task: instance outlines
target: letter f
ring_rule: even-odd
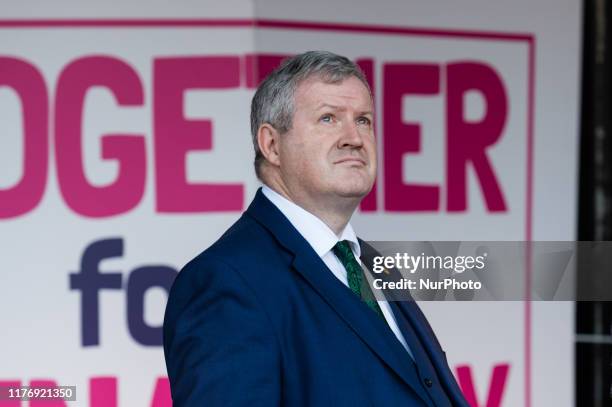
[[[81,270],[70,274],[70,290],[81,290],[81,310],[82,346],[93,346],[99,344],[99,304],[98,291],[103,288],[112,289],[122,289],[122,274],[118,272],[106,273],[103,274],[99,272],[99,265],[102,260],[106,258],[119,257],[123,256],[123,242],[121,238],[116,238],[97,241],[91,244],[85,249],[81,261]]]

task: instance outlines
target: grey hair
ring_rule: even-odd
[[[352,76],[357,78],[366,86],[371,96],[371,91],[367,81],[359,66],[347,58],[327,51],[309,51],[304,53],[285,59],[279,67],[266,77],[264,81],[260,84],[252,100],[251,107],[251,131],[255,154],[254,166],[257,177],[261,179],[260,167],[265,159],[259,148],[257,137],[258,130],[262,124],[267,123],[276,129],[281,135],[292,129],[292,122],[294,111],[294,93],[300,83],[305,80],[315,76],[327,83],[337,84]]]

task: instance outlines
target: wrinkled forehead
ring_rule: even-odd
[[[357,76],[351,76],[338,80],[332,81],[320,76],[313,76],[300,81],[294,92],[294,99],[295,109],[303,108],[312,109],[324,104],[363,111],[371,111],[373,105],[372,96],[369,88]]]

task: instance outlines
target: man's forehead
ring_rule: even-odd
[[[360,79],[354,76],[351,76],[343,80],[335,83],[327,81],[319,77],[315,77],[306,79],[299,84],[295,92],[295,99],[296,103],[304,103],[315,109],[326,107],[344,108],[348,105],[358,105],[362,109],[371,110],[372,103],[370,93],[367,87],[362,83]]]

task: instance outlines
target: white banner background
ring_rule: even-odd
[[[38,379],[51,379],[62,385],[77,385],[77,406],[111,405],[112,399],[90,394],[90,378],[116,377],[118,406],[152,405],[156,380],[166,376],[161,347],[139,345],[128,330],[126,282],[132,271],[141,266],[166,265],[177,269],[216,239],[239,216],[239,212],[157,213],[153,68],[155,58],[230,55],[242,58],[247,54],[285,54],[311,49],[328,49],[355,58],[370,57],[374,62],[379,148],[382,163],[384,144],[392,135],[383,134],[383,66],[387,63],[426,63],[441,66],[440,92],[432,96],[403,97],[402,121],[421,124],[421,152],[404,155],[402,180],[406,183],[424,183],[440,185],[440,210],[425,212],[390,212],[385,210],[385,172],[381,164],[376,212],[356,213],[353,223],[359,235],[368,240],[571,240],[575,238],[580,41],[580,2],[543,0],[491,2],[377,2],[280,2],[146,2],[85,4],[64,0],[57,2],[5,2],[0,16],[0,57],[20,58],[37,68],[43,76],[49,100],[48,171],[42,202],[24,215],[0,220],[0,269],[2,273],[0,319],[2,325],[0,381],[18,380],[24,385]],[[573,303],[507,303],[426,303],[423,307],[448,354],[452,367],[470,366],[479,405],[485,406],[494,366],[510,366],[502,391],[500,406],[573,406]],[[59,73],[75,59],[94,55],[119,58],[133,68],[143,89],[143,103],[133,107],[118,106],[109,89],[91,88],[84,104],[82,132],[85,174],[93,185],[110,185],[122,170],[115,160],[101,160],[101,134],[120,133],[142,134],[146,150],[146,179],[143,198],[135,208],[112,217],[88,218],[71,211],[60,192],[54,149],[75,147],[56,143],[54,120]],[[508,116],[499,141],[487,151],[507,203],[507,212],[488,212],[476,173],[468,169],[468,206],[465,212],[450,213],[446,208],[446,117],[445,68],[448,63],[467,60],[485,63],[500,75],[508,100]],[[184,93],[184,116],[190,120],[212,119],[212,150],[187,153],[187,181],[243,184],[245,209],[258,186],[253,174],[248,119],[251,90],[245,86],[245,67],[241,65],[240,86],[230,89],[193,89]],[[101,262],[100,271],[122,273],[123,289],[101,289],[99,299],[99,345],[83,347],[81,335],[81,291],[70,290],[69,274],[79,271],[83,251],[92,242],[112,238],[123,239],[123,256]],[[49,19],[77,21],[101,18],[112,20],[227,19],[240,22],[277,20],[340,23],[362,26],[419,28],[443,32],[505,33],[532,38],[532,55],[528,41],[503,41],[440,35],[421,35],[308,28],[237,25],[144,26],[50,26]],[[23,172],[23,114],[17,94],[8,87],[0,87],[0,192],[18,183]],[[161,325],[167,293],[161,288],[150,288],[145,295],[144,321],[151,326]],[[529,70],[531,57],[534,68],[533,142],[532,173],[528,174]],[[487,111],[482,99],[475,95],[465,98],[467,114],[477,116]],[[37,20],[48,24],[10,26],[17,19]],[[533,195],[528,200],[528,176],[533,180]],[[531,231],[528,227],[528,205],[532,205]],[[161,395],[156,405],[167,405]]]

